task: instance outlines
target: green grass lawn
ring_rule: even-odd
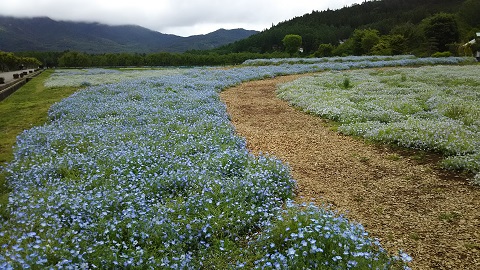
[[[17,135],[25,130],[35,126],[41,125],[47,121],[47,112],[51,105],[70,95],[79,89],[76,87],[67,87],[45,88],[44,83],[47,78],[55,71],[49,69],[33,79],[0,103],[0,167],[12,160],[13,156],[13,147],[15,143]],[[8,200],[8,195],[9,191],[5,184],[5,173],[0,170],[0,212],[2,212]]]

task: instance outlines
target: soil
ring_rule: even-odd
[[[361,223],[372,237],[378,238],[382,246],[393,253],[403,250],[413,257],[412,269],[480,269],[480,188],[473,185],[463,176],[438,169],[434,157],[413,151],[405,151],[386,146],[381,146],[365,142],[360,139],[341,135],[334,130],[328,121],[293,108],[276,97],[275,92],[277,84],[293,80],[303,75],[294,75],[259,81],[248,82],[222,92],[221,99],[225,103],[232,122],[240,136],[245,137],[250,151],[256,154],[261,152],[273,155],[288,164],[298,185],[297,194],[297,201],[313,201],[319,205],[328,205],[347,216],[350,220]]]

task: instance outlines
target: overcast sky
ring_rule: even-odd
[[[56,20],[63,20],[97,22],[116,25],[127,24],[139,25],[159,32],[184,36],[209,33],[220,28],[228,29],[241,28],[260,31],[269,28],[274,24],[300,16],[313,10],[322,11],[328,9],[337,9],[357,3],[361,3],[365,0],[230,0],[114,0],[110,1],[104,0],[1,0],[0,9],[0,15],[23,17],[47,16]]]

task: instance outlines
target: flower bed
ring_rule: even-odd
[[[249,155],[243,139],[236,136],[223,104],[218,97],[218,91],[245,81],[280,75],[327,69],[345,69],[365,66],[362,62],[337,62],[311,65],[285,65],[262,67],[243,67],[226,70],[212,69],[189,69],[181,72],[175,71],[167,76],[144,73],[134,80],[118,79],[118,83],[106,84],[95,81],[110,74],[97,71],[53,77],[51,83],[57,87],[64,85],[80,85],[86,80],[92,85],[51,107],[47,124],[27,130],[18,137],[14,159],[8,166],[8,183],[12,190],[8,206],[9,216],[3,218],[0,228],[0,268],[154,268],[184,269],[235,268],[346,268],[359,269],[372,268],[387,269],[410,259],[406,254],[391,258],[377,242],[369,239],[363,228],[329,211],[311,206],[303,207],[291,203],[295,185],[286,166],[273,157]],[[380,61],[372,65],[388,65],[388,61]],[[122,75],[112,71],[111,76]]]
[[[139,78],[167,76],[179,74],[185,71],[181,69],[167,69],[145,70],[130,70],[122,71],[111,69],[93,68],[95,69],[59,69],[49,78],[45,84],[46,87],[78,86],[83,86],[98,85],[110,83],[115,83]]]
[[[418,58],[412,55],[398,55],[396,56],[358,56],[336,57],[310,58],[283,58],[261,59],[255,59],[247,60],[242,64],[252,66],[278,65],[285,64],[308,64],[329,63],[335,62],[339,63],[352,62],[362,62],[368,65],[372,62],[398,61],[396,65],[408,65],[414,62],[420,62],[433,64],[440,63],[447,63],[443,60],[438,61],[438,58]],[[458,58],[453,57],[449,57],[450,61],[458,61]],[[473,61],[473,59],[469,58],[469,61]]]

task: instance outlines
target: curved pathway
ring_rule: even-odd
[[[365,226],[370,235],[379,238],[382,246],[391,251],[404,250],[415,259],[410,266],[414,269],[480,269],[480,188],[471,185],[461,177],[449,174],[434,167],[431,162],[417,162],[415,156],[403,155],[388,148],[365,144],[363,141],[335,133],[327,121],[292,108],[275,96],[276,85],[300,77],[296,75],[267,80],[244,83],[221,93],[221,99],[226,103],[228,111],[238,134],[246,138],[249,149],[254,153],[264,152],[274,155],[290,165],[293,176],[298,182],[298,200],[315,200],[317,204],[327,204]]]

